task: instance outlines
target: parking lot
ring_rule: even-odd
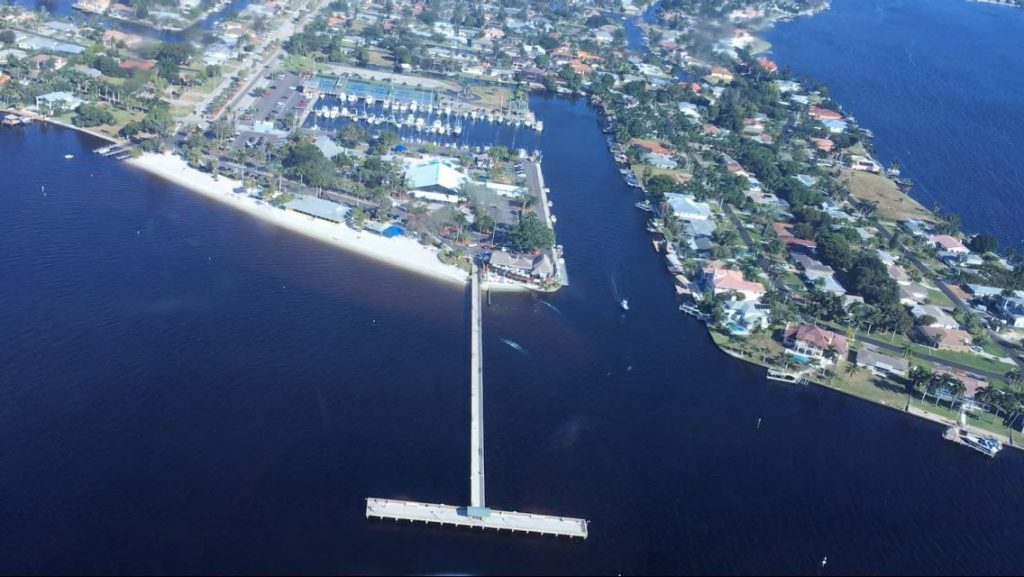
[[[279,73],[259,83],[262,94],[253,100],[246,113],[240,120],[240,125],[266,126],[268,122],[278,133],[291,131],[292,126],[283,124],[292,114],[299,118],[308,102],[299,90],[300,76],[294,73]],[[278,136],[270,134],[263,130],[256,132],[242,129],[232,148],[253,147],[260,138],[273,142],[279,140]]]

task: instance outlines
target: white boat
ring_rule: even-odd
[[[539,120],[536,120],[534,124],[534,129],[539,132],[544,130],[543,129],[544,125],[543,121]]]
[[[446,116],[450,116],[452,113],[452,109],[450,105],[446,105],[444,109],[444,113]]]
[[[650,212],[654,209],[649,201],[645,200],[645,201],[638,202],[634,204],[635,207],[642,210],[648,212]]]
[[[64,157],[66,159],[73,159],[74,157],[74,155],[72,154],[65,154]]]
[[[623,298],[620,302],[619,304],[623,311],[627,311],[629,310],[629,306],[628,299]]]
[[[410,111],[415,113],[418,109],[419,107],[417,102],[414,101],[410,103],[409,108]]]
[[[358,96],[355,94],[349,94],[347,99],[349,103],[356,103],[358,100]]]
[[[962,430],[959,435],[965,444],[974,449],[989,457],[994,457],[1003,447],[1002,443],[994,437],[976,435]]]
[[[398,105],[399,110],[402,112],[406,112],[409,108],[407,103],[405,102],[400,102]]]
[[[383,105],[382,105],[384,110],[390,110],[391,106],[391,102],[388,98],[383,101]]]

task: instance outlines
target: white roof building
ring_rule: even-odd
[[[413,165],[406,169],[405,176],[407,187],[411,190],[431,191],[450,194],[459,192],[463,184],[467,181],[467,177],[455,169],[440,161],[435,160],[426,164]]]
[[[675,193],[670,193],[666,195],[666,202],[677,217],[684,221],[693,220],[709,220],[711,213],[709,205],[706,203],[696,201],[694,197],[687,195]]]

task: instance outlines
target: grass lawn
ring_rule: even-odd
[[[308,56],[301,56],[293,54],[289,54],[284,60],[284,66],[288,71],[300,73],[313,72],[318,72],[323,70],[324,65],[318,63]]]
[[[391,52],[373,49],[368,50],[369,58],[369,64],[377,66],[381,66],[388,67],[393,66],[393,62],[391,59]]]
[[[873,374],[869,370],[861,368],[851,375],[845,371],[850,361],[845,361],[835,368],[836,375],[830,380],[817,374],[809,379],[821,385],[850,394],[857,397],[902,410],[906,403],[907,396],[902,385]]]
[[[513,94],[511,90],[503,87],[491,86],[473,85],[470,89],[471,93],[480,99],[470,103],[471,106],[477,106],[490,109],[498,108],[502,106],[507,106],[509,101]]]
[[[942,291],[935,289],[929,289],[928,295],[926,299],[927,304],[935,305],[944,308],[952,309],[957,307]]]
[[[1003,426],[1001,419],[990,413],[981,412],[977,414],[967,413],[967,420],[968,425],[1009,437],[1015,434],[1015,441],[1020,439],[1021,433]],[[958,420],[959,412],[949,408],[948,404],[936,404],[912,397],[910,404],[914,408],[954,421]]]
[[[878,214],[880,218],[892,220],[921,219],[931,221],[935,219],[929,211],[908,195],[899,190],[893,182],[885,176],[858,171],[843,169],[836,180],[841,183],[849,185],[852,195],[857,198],[877,203],[878,207]]]

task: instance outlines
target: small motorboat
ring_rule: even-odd
[[[73,159],[74,157],[74,155],[72,154],[65,154],[64,157],[66,159]]]
[[[623,298],[620,302],[620,306],[624,312],[629,310],[629,306],[628,299]]]

